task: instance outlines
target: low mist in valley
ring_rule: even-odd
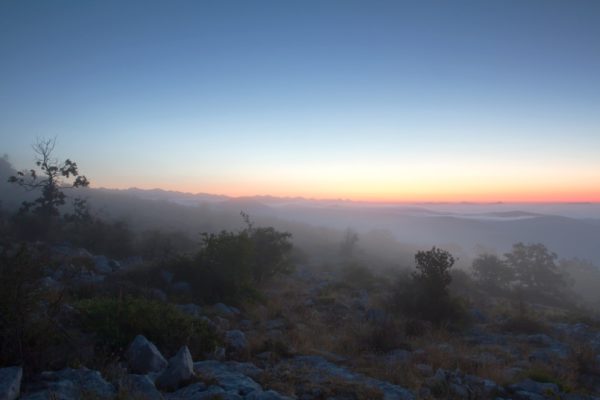
[[[350,231],[357,239],[353,247],[353,258],[376,271],[412,268],[414,252],[436,246],[447,250],[457,257],[456,267],[470,273],[473,260],[480,254],[505,254],[516,243],[540,243],[558,255],[565,270],[571,277],[572,290],[591,305],[600,304],[600,296],[596,289],[600,284],[600,241],[600,205],[593,203],[400,203],[396,204],[334,200],[316,200],[301,198],[279,198],[271,196],[238,197],[210,194],[195,194],[161,190],[84,188],[76,195],[87,200],[91,213],[104,220],[119,224],[127,230],[130,256],[143,252],[143,241],[154,234],[167,238],[174,251],[195,251],[202,233],[216,233],[223,230],[237,231],[245,226],[239,213],[246,213],[257,226],[270,226],[292,234],[296,255],[301,263],[324,269],[341,262],[340,247]],[[0,162],[3,213],[15,213],[22,201],[36,196],[6,182],[8,177],[17,173],[6,156]],[[63,208],[67,213],[72,205],[68,202]]]

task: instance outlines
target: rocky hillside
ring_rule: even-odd
[[[93,255],[83,249],[64,246],[47,249],[48,263],[36,285],[43,289],[39,295],[44,300],[32,310],[30,329],[38,329],[42,321],[53,321],[35,334],[48,337],[27,337],[44,347],[37,353],[28,355],[29,364],[4,366],[0,371],[0,399],[175,399],[468,399],[593,399],[600,395],[600,324],[592,318],[575,317],[572,310],[531,304],[516,304],[504,299],[490,297],[476,305],[465,300],[467,316],[460,324],[437,326],[427,322],[411,320],[394,312],[388,303],[394,287],[385,276],[348,274],[344,269],[300,267],[292,274],[280,276],[261,286],[260,299],[241,302],[237,308],[221,303],[202,305],[188,302],[191,284],[175,280],[167,270],[160,272],[162,284],[151,287],[131,278],[149,270],[138,257],[119,261]]]

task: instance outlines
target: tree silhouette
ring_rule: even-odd
[[[352,259],[356,249],[359,238],[357,233],[348,227],[345,232],[342,240],[340,246],[340,255],[345,259]]]
[[[480,254],[473,262],[472,267],[474,276],[477,281],[487,289],[495,291],[508,289],[513,281],[515,276],[514,271],[508,263],[496,255],[492,254]]]
[[[59,207],[65,204],[66,195],[63,190],[81,187],[87,187],[89,183],[88,179],[79,173],[77,164],[69,159],[61,163],[52,157],[56,142],[56,138],[52,139],[38,139],[32,147],[36,155],[36,169],[17,172],[17,176],[11,176],[8,181],[16,184],[29,191],[41,191],[41,195],[33,201],[24,201],[20,210],[23,213],[32,212],[37,215],[44,217],[60,216]]]
[[[447,287],[452,281],[450,270],[456,260],[448,251],[434,247],[430,250],[426,251],[418,251],[415,256],[416,270],[413,274],[413,279],[418,283],[422,285],[429,294],[436,297],[447,295]]]
[[[506,259],[508,263],[514,270],[516,280],[522,289],[533,294],[548,296],[554,296],[559,294],[566,289],[566,283],[565,278],[556,263],[558,258],[556,254],[550,251],[541,243],[526,245],[522,243],[513,244],[512,252],[505,254]]]
[[[450,271],[456,259],[446,250],[434,247],[430,250],[417,252],[415,256],[416,269],[412,274],[412,280],[408,286],[403,280],[399,281],[395,297],[395,301],[406,314],[412,318],[427,320],[435,324],[460,318],[460,310],[451,297],[448,288],[452,280]]]

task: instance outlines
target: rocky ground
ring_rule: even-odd
[[[24,366],[6,366],[0,369],[0,400],[143,399],[192,400],[201,399],[434,399],[600,399],[600,330],[595,323],[571,320],[562,312],[528,304],[528,316],[514,312],[508,303],[490,300],[479,307],[469,306],[470,322],[459,329],[436,329],[426,324],[415,327],[385,309],[385,284],[363,287],[355,282],[347,282],[337,273],[300,268],[295,274],[277,279],[264,288],[264,301],[232,307],[221,303],[209,306],[181,302],[177,307],[186,314],[205,321],[219,336],[220,344],[215,350],[194,359],[185,343],[173,354],[164,353],[143,335],[136,336],[116,362],[97,370],[82,365],[23,376]],[[100,285],[120,270],[140,262],[136,259],[117,262],[78,251],[79,256],[93,260],[91,267],[80,271],[74,285]],[[42,284],[58,289],[64,284],[60,271],[52,271]],[[165,290],[155,288],[154,296],[165,301],[173,301]],[[186,282],[168,282],[185,292]],[[73,253],[73,249],[54,249]]]

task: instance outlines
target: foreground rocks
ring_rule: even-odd
[[[166,391],[173,391],[177,389],[185,383],[189,382],[194,373],[192,356],[187,346],[183,346],[174,357],[170,359],[166,368],[158,377],[156,381],[157,387]]]
[[[281,372],[290,373],[292,370],[298,376],[302,378],[298,388],[302,399],[307,399],[320,398],[321,392],[318,386],[325,386],[334,384],[342,386],[345,385],[355,391],[362,391],[364,396],[376,396],[385,400],[413,400],[415,397],[413,393],[406,389],[396,385],[357,373],[328,361],[324,358],[320,356],[297,356],[290,360],[281,363],[276,367]],[[360,392],[356,395],[362,398]]]
[[[33,384],[29,388],[29,394],[21,398],[25,400],[71,400],[80,399],[86,396],[96,399],[103,400],[114,399],[117,393],[116,388],[110,383],[105,380],[98,371],[90,370],[86,368],[74,369],[68,368],[60,371],[50,372],[43,372]]]
[[[9,367],[0,369],[0,400],[14,400],[19,397],[22,377],[22,367]]]
[[[154,344],[149,341],[142,335],[138,335],[131,344],[125,356],[128,362],[129,368],[130,371],[135,374],[145,374],[151,372],[155,372],[159,371],[167,366],[167,361]]]

